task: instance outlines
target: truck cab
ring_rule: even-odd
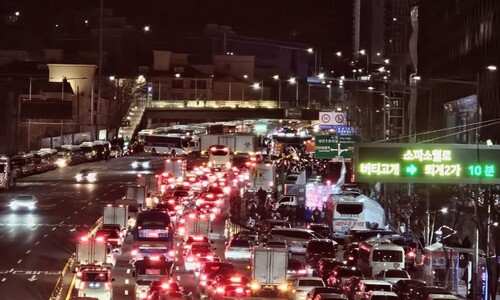
[[[149,257],[146,257],[143,259],[134,263],[134,270],[132,274],[135,279],[135,291],[136,299],[144,299],[147,294],[151,282],[155,281],[159,281],[163,282],[167,281],[171,278],[172,274],[172,270],[174,263],[168,260],[163,256],[153,256]]]
[[[290,206],[298,206],[298,201],[296,196],[290,195],[282,195],[274,204],[274,209],[276,210],[281,206],[285,205]]]

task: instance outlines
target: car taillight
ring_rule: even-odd
[[[413,250],[411,251],[406,255],[409,257],[415,257],[416,255],[416,254]]]
[[[307,272],[305,269],[302,269],[298,271],[298,274],[304,275],[308,273]]]
[[[235,292],[239,294],[240,294],[244,293],[244,289],[240,287],[238,288],[236,288]]]
[[[219,294],[224,294],[225,290],[225,288],[223,287],[217,287],[216,289],[216,293]]]

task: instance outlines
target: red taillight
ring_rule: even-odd
[[[219,294],[224,294],[225,292],[225,288],[223,287],[217,287],[216,289],[216,293]]]
[[[302,269],[298,271],[298,274],[303,275],[307,274],[307,271],[303,269]]]
[[[80,240],[85,242],[88,241],[88,237],[86,236],[82,236],[80,239]]]
[[[409,257],[415,257],[416,255],[417,254],[413,251],[411,251],[406,255]]]
[[[102,236],[98,236],[100,237],[96,237],[96,241],[99,242],[104,242],[104,237]]]

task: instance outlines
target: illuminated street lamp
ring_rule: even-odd
[[[296,87],[296,97],[295,99],[296,103],[296,107],[298,107],[298,83],[296,78],[294,77],[292,77],[288,80],[291,85],[295,85]]]
[[[497,66],[493,65],[489,65],[487,68],[488,70],[493,71],[497,70]]]
[[[369,56],[368,52],[364,49],[363,49],[359,51],[360,54],[366,56],[366,70],[368,76],[369,74]]]
[[[337,57],[341,57],[342,56],[342,52],[340,51],[339,51],[335,53]]]
[[[146,27],[145,25],[143,29],[145,32],[149,32],[150,30],[150,26],[146,25]]]
[[[259,90],[260,88],[261,92],[261,100],[263,100],[264,94],[264,90],[263,81],[259,82],[261,83],[257,82],[253,84],[252,83],[252,87],[256,90]]]
[[[279,75],[275,75],[274,74],[273,79],[278,81],[278,108],[280,108],[281,96],[281,81],[279,77]]]

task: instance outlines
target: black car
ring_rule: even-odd
[[[421,287],[426,286],[425,282],[417,280],[407,279],[409,280],[400,280],[396,283],[393,286],[393,292],[395,292],[401,300],[410,300],[409,295],[417,288]]]
[[[306,262],[311,268],[316,269],[318,260],[322,257],[336,257],[337,245],[335,241],[328,239],[320,239],[318,240],[310,240],[307,245],[305,257]]]
[[[443,287],[431,286],[419,286],[413,289],[412,289],[406,299],[417,300],[422,300],[427,299],[427,297],[431,294],[441,294],[448,295],[452,293],[447,289]]]
[[[337,266],[331,273],[331,274],[326,281],[327,285],[336,289],[341,293],[343,286],[348,279],[354,276],[364,278],[364,277],[360,269],[356,266]]]
[[[337,259],[332,257],[323,257],[318,260],[317,266],[315,270],[316,274],[320,277],[326,282],[327,279],[330,275],[333,270],[338,266],[347,266],[354,265],[352,262],[340,260]]]
[[[332,237],[332,233],[331,229],[328,225],[324,224],[320,224],[315,223],[307,225],[307,228],[312,230],[322,236],[326,238],[330,238]]]

